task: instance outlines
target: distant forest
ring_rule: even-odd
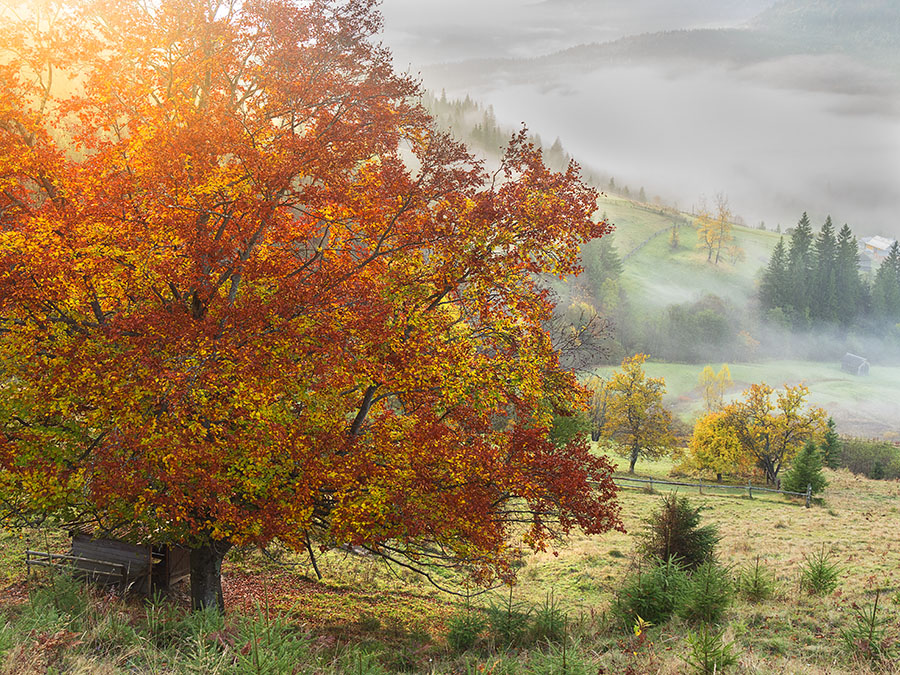
[[[805,212],[792,232],[787,246],[783,238],[779,241],[762,276],[759,292],[760,305],[769,321],[793,330],[808,330],[823,326],[848,330],[857,326],[882,336],[897,333],[900,320],[900,253],[896,240],[870,281],[860,270],[858,242],[846,223],[836,235],[830,216],[817,234],[813,233],[808,216]]]

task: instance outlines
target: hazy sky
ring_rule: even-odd
[[[749,19],[770,4],[769,0],[454,0],[382,0],[382,12],[385,18],[385,41],[393,48],[397,67],[403,69],[411,63],[414,67],[437,61],[456,61],[474,57],[497,56],[530,57],[582,43],[609,41],[623,36],[661,30],[732,25]]]
[[[640,187],[684,208],[722,192],[747,223],[793,225],[804,210],[819,224],[828,213],[840,224],[848,222],[858,234],[900,234],[900,82],[895,72],[879,72],[844,57],[826,55],[783,58],[742,67],[712,63],[685,66],[668,63],[601,65],[577,75],[565,70],[536,74],[534,81],[486,75],[477,68],[464,78],[442,83],[426,65],[488,57],[536,57],[579,44],[612,40],[624,36],[670,29],[741,26],[770,4],[769,0],[541,0],[383,0],[384,42],[394,51],[397,69],[423,73],[428,87],[458,96],[469,95],[494,107],[499,121],[513,127],[523,121],[549,141],[559,135],[567,150],[586,166],[615,176],[617,183]]]

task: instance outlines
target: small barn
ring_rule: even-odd
[[[70,550],[64,555],[45,552],[29,551],[25,554],[27,566],[58,567],[67,566],[73,570],[75,575],[103,585],[115,585],[123,589],[148,595],[157,590],[167,589],[190,575],[190,550],[179,545],[137,544],[126,541],[123,533],[97,533],[85,528],[76,528],[69,531],[72,541]]]
[[[841,369],[845,372],[858,376],[865,376],[869,375],[869,362],[863,357],[855,355],[847,352],[842,359],[841,364]]]

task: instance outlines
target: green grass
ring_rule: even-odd
[[[706,252],[696,249],[696,231],[691,227],[680,227],[680,248],[671,250],[668,235],[664,234],[657,237],[626,261],[623,279],[634,306],[648,313],[656,312],[668,305],[697,300],[705,294],[715,294],[743,307],[755,291],[756,277],[761,269],[766,265],[779,236],[774,233],[740,227],[733,228],[737,243],[746,251],[746,259],[735,264],[723,258],[718,265],[708,262]]]
[[[322,583],[313,580],[302,556],[280,554],[298,567],[277,567],[251,550],[226,561],[224,580],[229,613],[223,623],[186,615],[184,590],[155,607],[98,593],[85,594],[67,582],[52,582],[44,574],[25,581],[19,538],[0,537],[0,557],[9,567],[9,579],[0,589],[0,672],[128,673],[233,673],[278,672],[275,665],[290,661],[303,672],[335,673],[560,673],[563,660],[573,668],[567,672],[683,672],[683,659],[692,652],[687,638],[693,627],[677,618],[648,630],[642,638],[621,633],[608,618],[611,599],[635,563],[635,535],[658,502],[660,495],[625,489],[619,495],[626,532],[593,537],[575,533],[563,546],[526,556],[512,599],[517,608],[532,607],[532,617],[551,599],[566,623],[562,640],[554,645],[524,644],[507,651],[494,645],[487,632],[479,636],[473,649],[458,655],[447,644],[448,623],[463,603],[435,591],[416,576],[392,572],[376,560],[330,550],[319,561],[326,576]],[[732,672],[743,674],[786,672],[809,675],[897,672],[897,665],[879,669],[846,650],[844,633],[854,620],[854,606],[869,607],[878,590],[889,641],[897,640],[900,611],[900,530],[896,526],[899,493],[895,482],[862,480],[844,471],[829,471],[825,505],[809,509],[781,498],[759,499],[684,491],[693,503],[702,507],[702,524],[715,524],[722,536],[717,552],[722,565],[738,571],[759,559],[774,575],[774,597],[753,603],[739,598],[723,617],[726,641],[734,641],[738,662]],[[842,567],[836,592],[814,597],[800,589],[800,574],[806,558],[825,544]],[[472,612],[507,603],[508,588],[471,598]],[[665,477],[672,462],[638,462],[638,473]]]
[[[809,403],[823,408],[835,419],[839,433],[852,436],[900,439],[900,367],[873,366],[869,377],[857,377],[841,371],[839,363],[815,362],[792,360],[773,360],[750,363],[728,363],[734,384],[727,394],[726,399],[738,398],[750,384],[764,382],[775,388],[803,383],[810,388]],[[667,388],[665,401],[685,422],[690,422],[703,412],[703,404],[697,382],[703,366],[698,364],[676,364],[649,361],[645,365],[645,370],[651,377],[664,377]],[[594,369],[595,374],[607,376],[617,368],[611,366]],[[717,370],[721,364],[712,363]]]

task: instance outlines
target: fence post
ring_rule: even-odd
[[[811,484],[808,484],[806,492],[806,508],[810,508],[811,502]]]
[[[752,499],[752,486],[750,481],[748,478],[748,486],[747,484],[748,490],[748,494],[750,499]]]
[[[699,494],[703,495],[702,490],[703,485],[702,481],[702,477],[700,477],[699,480]]]

